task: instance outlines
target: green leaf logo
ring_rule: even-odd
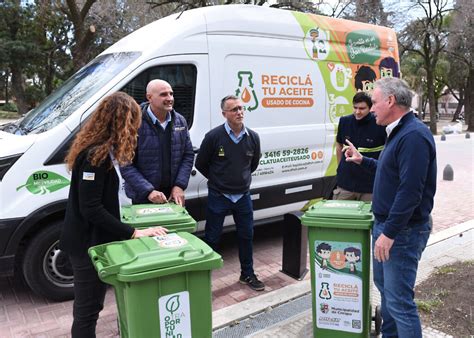
[[[170,313],[171,315],[179,309],[180,305],[179,299],[179,295],[175,295],[171,297],[170,297],[166,303],[166,308]]]
[[[37,171],[28,177],[28,178],[26,183],[16,188],[17,191],[24,187],[32,194],[41,194],[41,195],[54,192],[67,186],[69,187],[70,181],[64,177],[56,173],[48,171]]]

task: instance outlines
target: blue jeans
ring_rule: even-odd
[[[418,265],[422,253],[426,246],[430,233],[431,225],[427,223],[413,226],[402,229],[397,235],[389,254],[389,259],[381,264],[373,257],[373,266],[374,282],[381,295],[381,309],[383,322],[382,327],[382,333],[383,337],[401,337],[405,338],[416,337],[422,337],[421,324],[414,299],[414,289]],[[372,250],[376,240],[382,233],[384,229],[384,223],[375,221],[372,237]]]
[[[91,338],[95,337],[96,324],[99,316],[99,312],[103,309],[107,286],[99,278],[97,272],[93,266],[91,260],[86,252],[82,255],[69,255],[72,266],[74,275],[74,289],[73,318],[73,323],[71,333],[71,338]]]
[[[217,251],[222,231],[225,216],[230,212],[232,213],[236,227],[238,240],[239,258],[241,266],[241,274],[246,277],[254,274],[253,265],[253,207],[249,192],[245,193],[235,204],[216,190],[209,189],[208,196],[207,210],[205,232],[205,241],[210,247]]]

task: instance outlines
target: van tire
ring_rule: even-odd
[[[62,221],[56,221],[47,226],[35,235],[27,245],[22,264],[23,275],[28,286],[37,294],[45,297],[50,300],[57,301],[62,301],[69,300],[74,298],[73,289],[73,275],[68,256],[58,248],[59,238],[62,225]]]

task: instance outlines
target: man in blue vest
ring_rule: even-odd
[[[428,240],[431,228],[429,216],[433,206],[434,195],[436,190],[436,149],[433,137],[429,129],[410,112],[412,93],[406,82],[396,78],[385,78],[376,82],[372,96],[373,108],[377,123],[386,127],[388,138],[384,149],[378,160],[362,156],[350,141],[345,153],[346,161],[356,163],[367,169],[376,171],[375,177],[372,208],[375,220],[372,236],[373,250],[373,265],[374,281],[381,294],[383,323],[382,330],[383,337],[422,337],[421,325],[414,298],[414,289],[419,260]]]
[[[185,201],[184,191],[187,187],[194,160],[194,155],[185,118],[173,109],[174,99],[172,88],[168,82],[156,79],[149,82],[146,89],[146,95],[148,102],[142,106],[142,123],[138,132],[138,140],[133,161],[130,165],[121,168],[121,173],[125,181],[125,190],[128,197],[132,199],[132,204],[153,203],[161,204],[171,200],[180,205],[184,205]]]
[[[358,148],[359,152],[370,158],[378,159],[379,155],[382,150],[386,140],[386,136],[385,127],[377,125],[374,115],[370,111],[372,104],[371,98],[364,92],[358,92],[353,98],[353,114],[346,116],[340,117],[336,141],[336,152],[338,164],[337,173],[337,186],[333,193],[333,199],[338,200],[348,200],[371,201],[375,174],[366,170],[355,163],[341,161],[343,148],[347,139]]]
[[[241,269],[240,283],[246,284],[255,291],[264,291],[264,285],[256,276],[253,269],[253,208],[250,193],[251,175],[258,167],[260,156],[260,141],[257,133],[244,126],[244,108],[240,99],[232,94],[223,98],[221,102],[222,113],[226,120],[224,124],[217,127],[208,132],[205,136],[196,159],[195,167],[208,179],[208,196],[205,231],[205,240],[215,251],[218,247],[225,217],[231,211],[235,222],[238,240],[239,257]]]

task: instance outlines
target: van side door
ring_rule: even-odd
[[[254,172],[251,189],[257,218],[263,218],[270,215],[259,213],[258,209],[265,209],[285,205],[289,211],[301,208],[306,200],[319,196],[321,185],[317,182],[323,174],[323,157],[332,155],[325,152],[325,103],[326,99],[324,83],[313,61],[308,58],[301,40],[284,38],[277,36],[252,36],[247,34],[240,36],[215,33],[208,35],[211,88],[211,128],[224,122],[219,106],[220,98],[232,94],[239,96],[244,103],[245,111],[244,124],[259,133],[261,139],[262,155],[258,169]],[[279,213],[286,212],[280,208]]]

